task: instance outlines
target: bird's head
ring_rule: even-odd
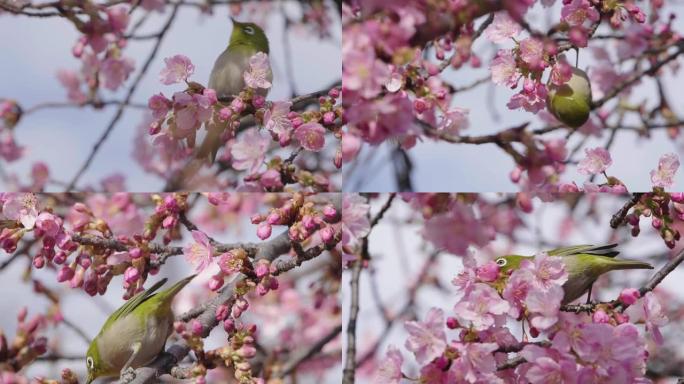
[[[259,52],[269,53],[269,45],[268,40],[262,28],[255,23],[247,22],[243,23],[231,18],[234,27],[230,39],[230,45],[245,45],[254,47]]]
[[[106,376],[111,376],[112,374],[111,370],[107,369],[107,368],[101,359],[99,353],[96,339],[91,343],[87,352],[86,357],[87,375],[86,384],[89,384],[99,377]]]
[[[496,258],[495,262],[499,268],[501,275],[510,275],[514,271],[519,268],[523,260],[531,258],[527,256],[515,255],[506,255]]]

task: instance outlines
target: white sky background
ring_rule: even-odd
[[[406,303],[407,286],[413,282],[428,256],[434,248],[426,245],[419,233],[423,225],[415,224],[397,226],[392,223],[402,222],[410,216],[410,207],[397,196],[392,207],[373,231],[370,237],[370,252],[382,301],[391,314],[397,313]],[[598,207],[602,214],[599,222],[585,220],[577,225],[567,238],[560,238],[560,224],[567,214],[567,206],[561,202],[555,202],[542,207],[542,203],[535,199],[533,214],[522,216],[527,227],[517,230],[516,235],[524,240],[510,247],[510,242],[500,236],[490,245],[494,255],[507,254],[532,254],[549,248],[538,243],[550,243],[563,245],[608,243],[611,231],[608,223],[610,218],[623,204],[625,200],[606,195],[602,195]],[[439,257],[439,266],[433,264],[430,275],[437,277],[447,293],[438,290],[432,286],[422,288],[418,291],[416,303],[417,316],[422,321],[429,308],[435,306],[443,309],[446,316],[450,316],[459,297],[451,281],[462,269],[461,257],[443,252]],[[373,299],[368,271],[364,270],[360,280],[360,308],[357,325],[357,357],[362,355],[373,344],[384,327],[384,322]],[[658,254],[665,254],[667,249],[662,241],[650,227],[650,220],[642,220],[641,225],[642,234],[633,241],[626,228],[618,231],[620,257],[636,259]],[[637,270],[614,272],[618,289],[594,288],[592,298],[597,299],[614,299],[622,288],[639,287],[649,279],[655,271]],[[391,332],[377,351],[383,356],[391,343],[399,348],[404,357],[404,372],[415,378],[415,358],[404,346],[407,336],[402,320],[397,320]],[[684,271],[681,267],[672,273],[659,285],[682,300]],[[350,302],[350,291],[349,286],[351,271],[347,270],[343,275],[343,333],[346,332]],[[375,214],[386,200],[386,195],[381,195],[371,205],[371,215]],[[366,383],[371,381],[367,375],[357,374],[358,383]],[[667,262],[662,257],[653,262],[656,270]],[[511,326],[512,333],[520,339],[519,327]],[[662,330],[667,340],[667,327],[676,327],[680,325],[671,323]],[[576,212],[586,213],[586,200]],[[448,331],[446,337],[454,337],[455,333]],[[584,218],[575,216],[575,220]]]
[[[41,19],[1,14],[0,19],[0,36],[5,36],[0,44],[2,55],[0,62],[0,96],[16,99],[24,109],[45,102],[66,101],[66,91],[56,79],[58,69],[80,70],[81,62],[71,55],[71,50],[79,35],[73,25],[58,17]],[[6,172],[18,174],[22,180],[27,180],[31,165],[38,160],[48,163],[53,179],[69,182],[83,163],[115,112],[117,106],[110,106],[104,111],[90,108],[46,109],[24,117],[16,128],[16,140],[32,151],[22,159],[11,164],[3,163],[2,167]],[[195,66],[195,72],[191,79],[206,85],[214,61],[227,45],[231,30],[228,6],[215,6],[215,15],[203,15],[194,6],[181,8],[157,55],[132,98],[134,102],[146,104],[151,95],[162,92],[168,97],[184,88],[179,84],[166,86],[159,82],[158,76],[164,65],[163,59],[178,54],[184,54],[190,58]],[[131,191],[160,190],[165,182],[154,175],[146,174],[131,157],[133,140],[143,116],[142,111],[128,108],[79,183],[81,187],[86,184],[98,186],[103,178],[114,173],[126,174],[126,188]],[[341,79],[341,57],[340,46],[341,26],[338,14],[331,9],[333,39],[320,40],[316,34],[292,28],[290,34],[295,82],[299,94],[317,91]],[[270,41],[274,81],[268,100],[281,100],[289,97],[290,92],[285,70],[282,31],[283,19],[277,9],[268,19],[266,31]],[[136,69],[117,93],[105,90],[101,93],[103,100],[122,100],[130,84],[150,52],[155,40],[131,41],[123,53],[135,60]],[[158,32],[172,10],[168,6],[164,14],[155,13],[140,31],[140,35]],[[284,5],[292,19],[297,16],[299,7],[291,3]],[[59,186],[51,185],[50,190],[61,190]],[[242,15],[238,20],[246,21],[248,16]],[[132,25],[140,15],[137,11]],[[5,189],[0,181],[0,189]]]
[[[33,269],[33,276],[43,282],[46,287],[55,291],[61,299],[61,307],[64,317],[75,324],[90,337],[94,337],[111,313],[124,303],[123,299],[122,276],[114,277],[105,295],[91,297],[81,289],[70,289],[67,283],[58,283],[56,279],[56,271],[45,268],[39,270]],[[47,298],[32,293],[32,284],[24,282],[21,278],[28,262],[26,258],[22,257],[0,272],[0,288],[2,292],[0,303],[0,329],[4,332],[10,344],[16,332],[17,323],[16,314],[25,305],[28,309],[27,319],[38,313],[44,313],[50,304]],[[57,342],[61,356],[84,356],[88,347],[82,339],[64,324],[56,328],[50,324],[45,331],[38,334],[48,336],[48,353],[53,350],[50,346]],[[67,361],[56,364],[45,362],[36,362],[22,372],[29,378],[44,374],[47,378],[58,379],[62,368],[70,368],[81,378],[85,377],[85,358],[83,360]],[[181,291],[174,302],[174,313],[179,314],[191,309],[193,303],[190,298],[194,295],[209,292],[202,286],[218,268],[215,264],[205,270]],[[243,215],[242,219],[227,231],[222,233],[207,231],[208,235],[220,242],[228,243],[237,242],[260,242],[256,235],[256,227],[249,222],[249,218]],[[170,257],[158,275],[149,277],[144,286],[148,287],[165,276],[169,279],[165,286],[169,286],[194,271],[182,255]],[[314,271],[316,264],[324,261],[319,259],[305,263],[300,267],[283,275],[280,279],[285,279],[294,272],[303,274],[297,283],[300,292],[306,292],[311,279],[320,276],[315,272],[307,275],[307,271],[310,266]],[[256,340],[267,348],[274,342],[268,336],[269,327],[260,316],[250,314],[248,309],[246,321],[256,323],[262,338]],[[219,325],[213,331],[205,343],[205,349],[217,348],[225,342],[225,333]],[[333,382],[341,382],[341,369],[331,368],[323,379]],[[310,375],[302,374],[297,378],[303,383],[313,383],[317,381]],[[276,236],[286,229],[282,226],[274,226],[272,236]],[[10,256],[0,249],[0,260],[4,260]],[[261,205],[256,209],[260,212],[268,211]],[[184,237],[183,245],[188,243],[189,235]],[[174,341],[171,337],[167,342],[167,347]]]
[[[509,180],[509,172],[515,167],[512,158],[493,144],[479,145],[454,144],[425,140],[408,151],[414,166],[412,177],[414,191],[516,191],[520,188]],[[684,165],[684,139],[680,138],[673,142],[667,137],[665,129],[656,129],[651,140],[638,138],[634,132],[619,132],[610,152],[614,163],[608,170],[609,175],[618,177],[632,190],[650,190],[650,170],[656,168],[660,155],[670,152],[678,153]],[[515,91],[488,83],[466,92],[457,93],[453,98],[452,105],[469,109],[470,126],[462,134],[475,136],[494,133],[531,120],[531,130],[546,125],[532,114],[521,110],[511,111],[505,106]],[[353,176],[345,179],[345,190],[376,191],[393,191],[397,189],[392,166],[388,162],[389,146],[371,147],[365,145],[361,157],[364,163]],[[456,71],[450,68],[445,71],[445,80],[456,87],[464,86],[489,75],[489,63],[498,49],[483,36],[476,41],[474,49],[484,64],[477,70],[467,65]],[[669,67],[662,78],[673,109],[680,117],[684,117],[684,106],[679,102],[684,84],[684,78],[681,71],[675,76]],[[534,28],[544,30],[559,18],[561,1],[556,1],[556,5],[549,10],[541,7],[539,1],[528,13],[526,19]],[[658,101],[654,81],[646,81],[632,92],[630,100],[636,102],[649,100],[648,105],[653,106]],[[684,31],[683,9],[681,2],[668,1],[662,16],[674,11],[678,16],[673,23],[673,29],[679,32]],[[562,177],[563,181],[575,181],[580,187],[587,177],[578,173],[575,166],[569,166]],[[587,48],[580,50],[579,67],[585,69],[592,64],[593,56]],[[608,131],[600,138],[593,137],[587,141],[585,148],[601,147],[608,141]],[[680,170],[672,190],[684,190],[684,171]],[[582,135],[577,134],[569,142],[568,149],[574,148],[581,139]],[[544,137],[563,137],[567,131],[560,130]],[[589,46],[605,45],[606,40],[590,41]],[[567,52],[569,62],[574,64],[575,54],[573,50]],[[370,161],[366,161],[369,148],[376,152]],[[494,106],[499,119],[493,118],[490,105]],[[476,21],[476,28],[485,20],[484,16]],[[635,121],[625,120],[627,125],[638,125]],[[647,3],[640,2],[639,6],[647,10]],[[633,60],[622,69],[632,68]],[[359,189],[358,184],[359,178],[364,181]],[[603,27],[597,33],[609,31]],[[512,43],[508,43],[502,48],[510,48]],[[527,36],[527,32],[523,31],[520,36]],[[575,161],[584,156],[576,156]]]

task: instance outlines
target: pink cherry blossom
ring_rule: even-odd
[[[425,239],[431,242],[437,247],[448,251],[455,254],[463,255],[469,245],[483,246],[489,243],[494,237],[494,232],[493,228],[487,225],[483,225],[475,216],[471,207],[465,204],[455,202],[446,212],[435,215],[425,221],[423,232]]]
[[[370,222],[368,218],[368,214],[370,207],[365,198],[357,194],[349,193],[344,193],[342,200],[342,234],[341,245],[355,246],[359,244],[362,238],[370,232]]]
[[[511,50],[502,50],[504,49],[498,51],[496,57],[491,61],[490,68],[493,83],[511,88],[516,87],[522,75],[518,70],[513,54]]]
[[[292,134],[293,127],[292,122],[288,117],[292,103],[290,102],[277,101],[272,104],[271,108],[266,110],[264,114],[264,127],[272,133],[276,135],[281,146],[285,146],[288,145]]]
[[[680,165],[679,159],[677,155],[672,153],[668,153],[660,157],[657,170],[650,171],[651,181],[654,186],[665,188],[671,187],[674,181],[673,178]]]
[[[128,58],[113,58],[109,57],[102,62],[100,74],[103,79],[104,86],[108,89],[115,90],[119,88],[129,76],[134,69],[134,63],[132,59]]]
[[[239,136],[239,141],[232,146],[230,151],[232,158],[232,165],[234,169],[241,170],[245,170],[251,173],[256,172],[262,165],[270,143],[270,139],[261,135],[257,129],[251,129]]]
[[[166,116],[172,105],[172,102],[161,93],[153,95],[149,98],[148,102],[148,106],[152,111],[153,117],[158,120],[166,117]]]
[[[455,305],[454,310],[455,315],[461,324],[470,324],[476,330],[480,331],[485,330],[491,327],[495,324],[497,317],[506,313],[510,307],[508,303],[500,297],[496,290],[488,285],[481,283],[476,283],[468,296],[464,297]]]
[[[243,77],[246,85],[251,88],[256,89],[260,88],[267,89],[271,87],[271,83],[269,77],[271,72],[268,55],[263,52],[258,52],[249,59],[250,69],[243,74]]]
[[[524,347],[521,354],[529,364],[528,368],[524,374],[530,383],[536,384],[557,383],[577,383],[577,365],[574,360],[572,355],[564,353],[557,349],[551,348],[542,348],[532,344]]]
[[[188,57],[179,54],[165,59],[164,60],[166,66],[160,73],[159,79],[163,84],[168,85],[185,81],[194,73],[194,66]]]
[[[408,321],[403,324],[409,335],[405,345],[407,349],[415,354],[417,362],[421,364],[427,363],[442,355],[446,346],[446,338],[444,328],[445,323],[443,310],[436,308],[431,308],[428,312],[424,321]]]
[[[568,275],[561,257],[556,256],[550,257],[545,252],[541,252],[535,255],[534,264],[526,260],[521,263],[521,268],[526,268],[532,270],[534,278],[533,284],[542,289],[549,289],[553,286],[562,286],[568,279]]]
[[[669,320],[663,309],[661,304],[656,295],[651,292],[649,292],[644,295],[643,307],[647,333],[649,331],[653,339],[658,345],[662,345],[663,341],[663,338],[661,333],[659,327],[666,325],[669,321]]]
[[[544,59],[544,46],[543,42],[535,38],[528,38],[521,41],[519,45],[520,57],[527,65],[530,70],[534,71],[543,70],[547,65]]]
[[[380,361],[379,365],[374,375],[373,383],[382,384],[400,384],[403,377],[401,366],[403,362],[403,357],[398,349],[392,345],[389,345],[385,358]]]
[[[7,219],[19,221],[25,229],[32,229],[34,226],[38,217],[38,212],[37,205],[38,203],[36,195],[31,193],[12,193],[3,195],[2,213]]]
[[[376,58],[374,52],[366,50],[362,51],[351,52],[345,55],[342,78],[345,89],[356,92],[363,98],[372,98],[378,95],[382,91],[383,85],[390,80],[390,71],[387,65]]]
[[[86,101],[87,97],[81,89],[81,79],[77,73],[73,71],[63,70],[59,70],[57,73],[57,77],[60,82],[67,90],[67,96],[70,101],[77,103],[82,103]]]
[[[586,175],[603,173],[612,163],[611,155],[607,150],[601,147],[597,147],[592,149],[585,149],[586,156],[578,163],[578,172]]]
[[[512,96],[507,105],[508,108],[513,110],[521,108],[529,112],[536,113],[545,108],[546,104],[547,90],[545,85],[539,82],[536,82],[530,79],[525,79],[523,90]]]
[[[596,8],[591,4],[589,0],[574,0],[570,1],[564,1],[565,4],[561,10],[561,16],[564,22],[568,23],[571,26],[585,26],[586,22],[594,23],[599,20],[600,16]]]
[[[491,41],[498,44],[503,43],[516,36],[522,31],[522,27],[509,16],[508,12],[504,11],[495,14],[492,24],[484,30],[484,36]]]
[[[462,129],[466,129],[468,125],[468,121],[467,117],[470,110],[462,108],[454,107],[445,112],[445,113],[442,117],[437,127],[440,130],[452,135],[458,135]]]
[[[209,120],[212,114],[212,107],[216,102],[215,93],[209,89],[205,89],[202,94],[190,94],[183,92],[178,92],[173,95],[173,106],[177,131],[173,132],[175,137],[182,138],[187,137],[194,134],[201,124]]]
[[[310,122],[301,125],[295,129],[294,134],[295,137],[306,150],[317,152],[323,149],[325,144],[325,128],[320,124],[316,122]]]
[[[213,256],[213,248],[210,243],[208,236],[201,231],[193,230],[192,235],[194,242],[188,245],[183,248],[184,257],[190,264],[194,265],[196,271],[201,272],[202,271],[211,264]]]
[[[546,289],[542,289],[535,287],[529,291],[525,299],[525,303],[531,316],[530,325],[540,330],[544,330],[548,329],[558,321],[558,316],[562,299],[565,293],[560,285],[555,285]]]
[[[570,80],[572,76],[572,67],[564,60],[560,60],[554,64],[551,71],[550,78],[552,83],[559,86],[564,84]]]
[[[501,381],[494,373],[496,370],[496,361],[493,352],[499,348],[499,345],[495,343],[479,343],[471,342],[469,343],[453,343],[452,345],[458,352],[458,358],[453,361],[450,371],[458,378],[460,378],[459,382],[475,383],[480,382],[496,383]]]

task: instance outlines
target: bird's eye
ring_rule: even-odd
[[[87,365],[89,369],[93,369],[94,365],[94,361],[93,361],[92,357],[87,357]]]
[[[504,258],[500,258],[496,260],[496,264],[501,267],[505,266],[507,264],[507,260]]]
[[[255,31],[253,27],[249,26],[245,26],[243,29],[244,32],[250,35],[253,35]]]

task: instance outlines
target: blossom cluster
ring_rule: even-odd
[[[502,256],[492,244],[494,238],[509,237],[514,243],[529,222],[513,195],[491,199],[475,194],[401,194],[413,212],[405,219],[403,215],[393,216],[392,225],[418,225],[421,231],[410,230],[439,251],[460,256],[462,269],[451,276],[452,290],[446,290],[437,280],[446,270],[442,267],[440,272],[421,270],[419,278],[406,284],[411,296],[420,284],[437,286],[451,302],[442,306],[443,298],[431,301],[426,312],[415,306],[417,318],[406,319],[402,314],[384,313],[386,322],[403,324],[403,336],[394,337],[381,357],[371,365],[373,382],[384,383],[427,382],[431,383],[526,382],[537,383],[560,382],[574,383],[611,381],[634,382],[648,381],[647,366],[655,351],[667,341],[660,331],[670,320],[665,300],[667,292],[650,284],[640,288],[623,288],[615,300],[572,305],[577,296],[571,292],[580,272],[555,251],[539,252],[532,256]],[[640,215],[657,217],[672,210],[673,201],[679,200],[678,194],[669,194],[660,189],[658,193],[644,194],[628,214],[627,223]],[[628,200],[606,194],[584,198],[593,205],[595,200]],[[349,211],[361,212],[370,201],[356,198]],[[367,237],[374,227],[365,224],[357,232]],[[681,218],[672,216],[667,228],[674,230]],[[378,260],[371,246],[371,261],[377,269]],[[417,298],[412,296],[406,299],[410,306]],[[427,262],[425,268],[438,266]],[[381,308],[388,304],[375,303]],[[491,215],[499,209],[500,215]],[[490,234],[479,238],[480,233]]]
[[[254,191],[281,191],[287,184],[299,184],[303,187],[318,190],[327,190],[333,186],[324,174],[315,174],[303,169],[298,169],[291,159],[283,159],[278,154],[267,159],[268,154],[278,148],[294,147],[311,152],[320,152],[326,148],[326,135],[339,135],[339,122],[342,112],[338,103],[340,92],[338,88],[332,88],[327,95],[318,99],[319,109],[302,112],[292,111],[292,101],[278,101],[267,103],[261,91],[272,87],[267,75],[271,71],[266,53],[260,52],[249,58],[249,68],[243,75],[246,88],[233,98],[220,100],[214,90],[188,80],[194,71],[194,65],[186,56],[178,55],[165,59],[166,65],[159,76],[163,84],[186,83],[187,89],[174,93],[170,100],[162,94],[153,95],[148,102],[153,118],[148,130],[153,137],[153,149],[155,157],[166,159],[166,170],[161,172],[167,177],[175,172],[181,172],[196,153],[195,147],[201,147],[199,136],[206,126],[207,140],[211,132],[219,132],[220,147],[224,150],[218,155],[217,160],[237,171],[244,171],[244,189]],[[261,127],[243,127],[243,118],[252,114]],[[333,161],[337,168],[341,167],[341,153],[339,150]],[[153,160],[148,157],[139,157],[139,161],[147,163]]]

